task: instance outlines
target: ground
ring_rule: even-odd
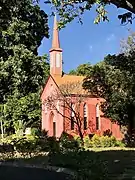
[[[90,151],[84,151],[83,153],[83,157],[77,156],[74,154],[65,158],[66,157],[61,154],[55,154],[55,156],[51,157],[51,161],[48,161],[49,159],[47,155],[37,155],[28,159],[20,158],[19,158],[13,161],[17,163],[23,165],[28,164],[26,165],[31,164],[39,166],[43,165],[44,167],[48,165],[54,166],[65,167],[71,170],[71,171],[82,170],[82,174],[83,172],[83,168],[90,169],[87,165],[90,162],[86,160],[93,160],[95,161],[94,168],[92,164],[92,173],[96,173],[99,172],[100,174],[100,167],[101,169],[103,165],[105,162],[108,176],[107,180],[128,180],[135,179],[135,149],[131,148],[101,148],[103,149],[97,148],[99,149],[90,149]],[[19,180],[34,180],[40,180],[44,179],[53,180],[57,179],[62,180],[66,179],[69,176],[63,174],[52,171],[51,172],[46,170],[40,169],[17,168],[12,167],[1,166],[0,169],[0,179],[6,180],[10,179],[11,180],[18,180],[16,177],[20,176]],[[98,180],[99,180],[97,175],[97,179],[92,178]],[[77,160],[76,157],[80,159]],[[99,165],[99,160],[101,161],[100,163]],[[12,160],[10,160],[11,164]],[[96,177],[95,174],[94,177]]]
[[[67,180],[68,178],[68,176],[63,173],[58,173],[54,171],[50,171],[41,169],[29,168],[9,167],[11,166],[0,166],[0,179],[3,180]]]

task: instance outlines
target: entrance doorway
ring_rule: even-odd
[[[56,137],[56,122],[53,122],[53,136]]]
[[[55,113],[51,112],[49,120],[49,136],[53,136],[56,137],[56,123],[54,118],[54,114]]]

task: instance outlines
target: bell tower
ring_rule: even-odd
[[[55,75],[62,76],[62,49],[60,47],[59,37],[59,33],[58,28],[56,15],[55,14],[54,21],[53,33],[52,44],[52,48],[50,50],[50,73],[53,77]]]

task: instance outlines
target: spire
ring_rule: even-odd
[[[59,35],[58,29],[57,18],[55,13],[54,21],[53,34],[52,45],[52,49],[60,49]]]
[[[61,76],[62,74],[62,49],[60,48],[59,35],[58,27],[57,22],[56,16],[55,14],[54,21],[53,33],[52,44],[52,48],[50,50],[50,74],[53,75],[57,75]]]

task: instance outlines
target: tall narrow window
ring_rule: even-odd
[[[56,67],[60,67],[60,54],[58,52],[56,55]]]
[[[88,129],[87,128],[87,105],[85,103],[83,108],[84,120],[84,130]]]
[[[99,122],[100,120],[99,109],[99,105],[97,103],[96,108],[96,130],[99,130],[100,126]]]
[[[75,119],[74,114],[74,106],[75,105],[71,104],[71,130],[74,130],[74,117]]]

